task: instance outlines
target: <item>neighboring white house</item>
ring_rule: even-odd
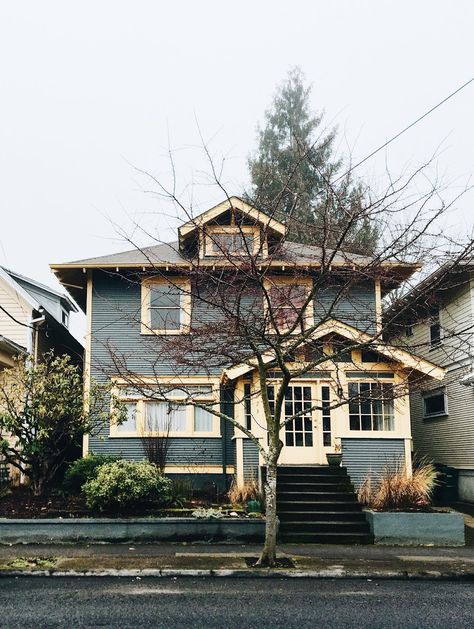
[[[67,353],[78,363],[82,363],[83,347],[69,331],[69,318],[71,312],[77,312],[77,307],[68,297],[32,279],[28,278],[0,266],[0,369],[12,366],[14,355],[29,354],[35,361],[41,359],[42,354],[52,349],[59,354]]]
[[[403,298],[402,302],[386,313],[387,318],[395,315],[394,333],[398,343],[444,368],[446,372],[443,382],[417,385],[410,396],[413,448],[417,454],[430,456],[436,463],[454,468],[458,476],[458,494],[460,500],[474,502],[474,264],[461,264],[454,270],[443,267],[428,277]],[[429,285],[431,297],[427,301],[426,294]]]

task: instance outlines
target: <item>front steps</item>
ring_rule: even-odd
[[[318,466],[282,466],[278,468],[277,483],[277,511],[280,522],[280,541],[290,543],[368,544],[373,542],[368,523],[358,501],[346,469],[342,467]]]

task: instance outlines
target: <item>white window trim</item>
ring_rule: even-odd
[[[120,391],[120,386],[114,389],[114,397],[124,402],[136,403],[136,431],[121,431],[119,426],[113,419],[114,412],[112,399],[111,404],[111,415],[112,419],[110,424],[109,437],[114,438],[139,438],[148,436],[152,437],[157,436],[162,436],[166,433],[159,431],[145,431],[145,406],[147,399],[138,395],[135,397],[121,396]],[[221,437],[220,418],[216,415],[212,416],[212,431],[194,431],[195,406],[190,404],[185,406],[186,410],[186,430],[182,431],[169,431],[168,436],[186,438],[192,437],[196,438],[203,437]],[[220,402],[218,396],[218,390],[213,386],[213,392],[206,397],[199,397],[199,401],[206,405],[212,405],[218,411]],[[198,382],[176,382],[177,386],[197,386],[201,385],[206,386],[213,385],[213,382],[207,382],[202,380]],[[167,402],[171,403],[182,401],[186,399],[184,394],[168,400],[164,399],[148,400],[150,402]]]
[[[447,392],[445,387],[441,387],[433,390],[422,392],[421,396],[422,400],[423,408],[423,419],[429,420],[434,418],[445,417],[449,415],[448,400]],[[442,394],[444,398],[444,411],[435,413],[426,414],[425,400],[436,396]]]
[[[357,437],[367,435],[394,438],[398,431],[397,428],[397,422],[396,399],[392,398],[393,410],[393,430],[375,430],[372,428],[369,430],[352,430],[350,427],[350,418],[349,401],[347,404],[347,426],[346,437]],[[385,379],[378,380],[363,378],[365,379],[357,379],[347,379],[347,392],[348,390],[349,384],[382,384],[394,386],[395,382],[384,380]],[[373,415],[371,411],[371,419],[373,419]]]
[[[231,252],[227,253],[221,250],[217,247],[215,249],[215,243],[212,236],[219,234],[235,234],[252,235],[253,238],[251,255],[255,255],[258,253],[260,246],[260,228],[253,226],[224,226],[215,225],[213,226],[206,226],[206,230],[202,233],[201,237],[203,240],[203,253],[205,257],[222,257],[227,255],[234,256],[244,255],[248,252],[244,249],[240,252]]]
[[[141,293],[141,335],[176,335],[189,333],[191,320],[191,284],[189,278],[179,277],[172,277],[168,278],[147,278],[142,280]],[[151,327],[150,300],[151,292],[151,288],[158,285],[172,285],[182,290],[180,301],[181,312],[180,321],[180,328],[176,329],[155,329]]]

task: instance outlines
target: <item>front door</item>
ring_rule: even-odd
[[[317,383],[303,383],[289,386],[286,396],[283,411],[285,420],[289,420],[281,430],[280,436],[284,444],[280,457],[280,464],[323,464],[323,440],[321,414],[320,409],[312,409],[313,406],[320,405],[321,395],[320,388]],[[295,419],[289,419],[296,415]]]

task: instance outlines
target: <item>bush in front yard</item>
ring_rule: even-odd
[[[106,455],[96,455],[92,454],[76,460],[69,466],[65,474],[63,485],[65,490],[72,493],[79,493],[85,483],[95,478],[99,469],[102,465],[118,461],[117,457]]]
[[[96,477],[88,481],[83,488],[88,506],[94,510],[124,511],[153,502],[166,502],[170,498],[171,481],[160,473],[155,465],[145,462],[132,462],[120,460],[115,462],[102,465],[98,470]]]

